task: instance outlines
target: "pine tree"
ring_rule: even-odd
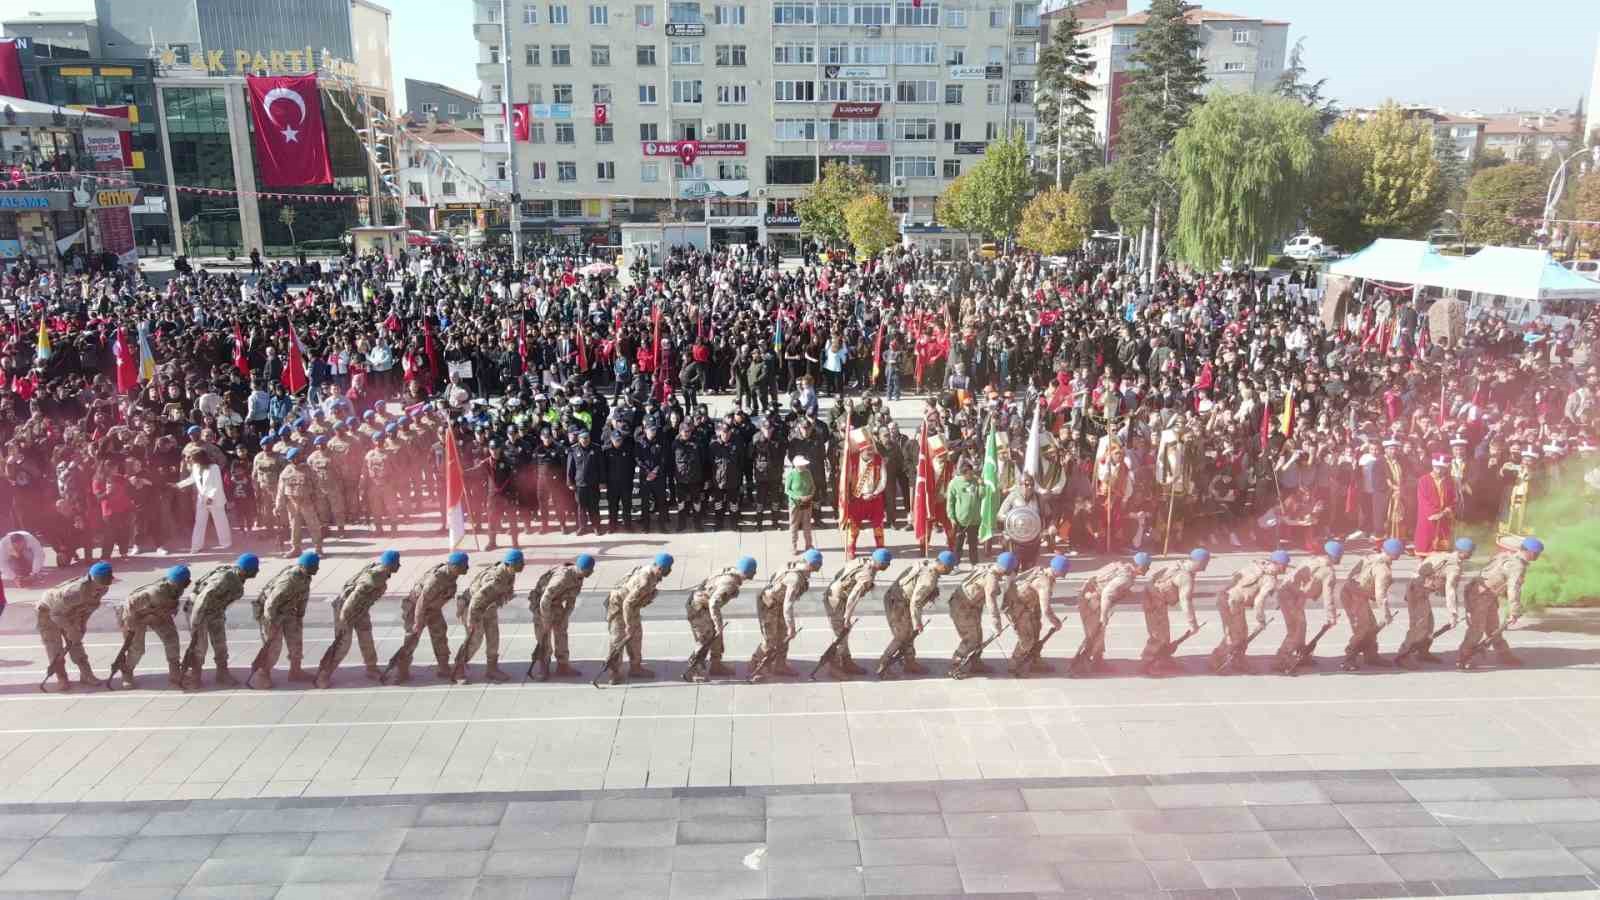
[[[1458,209],[1470,176],[1466,162],[1461,152],[1459,145],[1446,129],[1445,136],[1441,137],[1435,132],[1434,155],[1438,163],[1440,187],[1447,204]]]
[[[1087,50],[1079,38],[1079,22],[1070,8],[1064,20],[1051,26],[1049,43],[1040,55],[1038,62],[1038,89],[1035,103],[1040,130],[1035,152],[1043,167],[1054,172],[1057,190],[1069,181],[1074,173],[1091,167],[1099,161],[1095,152],[1094,121],[1088,102],[1095,90],[1085,77],[1094,69]]]
[[[1185,15],[1196,6],[1179,0],[1152,0],[1145,26],[1135,38],[1134,47],[1128,58],[1131,75],[1122,99],[1122,125],[1117,140],[1119,156],[1138,158],[1152,168],[1155,160],[1167,151],[1177,133],[1186,123],[1190,110],[1202,101],[1201,92],[1207,81],[1204,62],[1199,57],[1200,42]]]
[[[1324,97],[1323,91],[1328,79],[1324,78],[1311,82],[1304,81],[1307,71],[1303,61],[1304,37],[1297,40],[1289,56],[1285,70],[1279,77],[1274,90],[1279,95],[1296,101],[1317,110],[1321,127],[1324,132],[1343,114],[1332,99]]]

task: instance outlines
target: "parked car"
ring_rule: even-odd
[[[1566,261],[1562,263],[1565,268],[1593,281],[1600,281],[1600,260],[1592,259],[1576,259]]]
[[[1308,233],[1302,233],[1291,238],[1283,245],[1282,254],[1298,261],[1303,261],[1319,258],[1324,239]]]

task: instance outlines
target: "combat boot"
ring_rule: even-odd
[[[632,662],[629,666],[628,676],[634,678],[647,679],[651,679],[655,678],[655,672],[648,668],[637,662]]]
[[[170,661],[168,665],[169,671],[169,684],[175,687],[182,687],[183,683],[179,664]]]
[[[980,658],[975,658],[967,667],[967,674],[989,674],[991,671],[990,667]]]
[[[1513,653],[1509,650],[1503,650],[1498,653],[1498,660],[1501,665],[1509,667],[1522,667],[1526,665],[1525,661]]]
[[[488,661],[487,667],[485,673],[485,678],[490,681],[498,683],[503,683],[511,680],[511,676],[500,669],[497,659]]]
[[[581,671],[571,665],[566,661],[559,661],[554,674],[558,677],[581,677]],[[548,661],[544,664],[548,667]]]
[[[264,670],[253,670],[247,679],[246,683],[250,688],[260,690],[267,690],[272,688],[273,684],[269,674]]]
[[[436,676],[441,679],[450,679],[452,676],[452,666],[447,663],[440,663],[436,665]]]
[[[718,659],[712,661],[708,670],[708,674],[712,676],[724,677],[728,677],[735,674],[735,669]]]
[[[902,669],[906,674],[915,675],[922,675],[928,672],[927,668],[914,659],[905,659],[902,664]]]
[[[374,664],[366,666],[365,671],[365,675],[368,680],[376,682],[381,681],[382,675],[382,670]]]
[[[1035,674],[1043,674],[1052,673],[1056,670],[1053,664],[1040,660],[1034,660],[1031,666],[1030,671]]]
[[[290,681],[299,682],[313,682],[316,676],[304,669],[302,663],[292,661],[290,667],[287,677]]]
[[[1415,654],[1416,658],[1426,663],[1437,664],[1443,662],[1442,658],[1433,653],[1429,650],[1422,650]]]
[[[389,683],[394,684],[402,684],[409,683],[412,677],[409,665],[397,665]]]
[[[852,676],[858,676],[866,674],[867,670],[858,664],[851,657],[844,657],[839,664],[843,671]]]
[[[131,671],[124,670],[122,673],[123,685],[128,688],[132,688],[136,687],[135,677]]]
[[[87,685],[92,684],[98,684],[99,681],[90,667],[86,665],[79,665],[80,678],[80,682]]]
[[[219,663],[216,666],[215,684],[219,687],[234,687],[238,685],[238,681],[231,675],[225,664]]]

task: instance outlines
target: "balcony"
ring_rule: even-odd
[[[511,188],[509,179],[503,179],[485,178],[482,182],[485,190],[491,192],[509,193]]]
[[[499,23],[478,22],[473,25],[473,32],[474,38],[477,42],[495,44],[500,42],[502,31]]]
[[[495,142],[493,141],[487,141],[480,145],[481,153],[487,156],[496,155],[503,156],[508,155],[509,151],[508,142],[504,141]]]
[[[481,62],[477,64],[477,75],[480,81],[491,82],[497,82],[501,80],[503,76],[503,67],[501,63]]]
[[[478,111],[479,116],[486,119],[497,119],[504,114],[503,103],[487,101],[480,103]]]

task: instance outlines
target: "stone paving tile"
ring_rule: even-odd
[[[1353,854],[1349,855],[1292,856],[1289,861],[1308,885],[1334,885],[1358,883],[1396,882],[1401,880],[1398,874],[1384,861],[1383,857],[1373,854]]]
[[[1006,835],[1026,837],[1039,834],[1032,812],[984,812],[948,813],[944,814],[945,827],[951,836],[993,836]]]
[[[1282,854],[1291,857],[1363,855],[1372,850],[1356,831],[1346,828],[1336,829],[1310,829],[1269,832],[1269,836]]]
[[[1567,850],[1558,848],[1550,850],[1475,851],[1475,855],[1499,878],[1511,878],[1541,876],[1588,875],[1590,868]]]
[[[383,881],[394,857],[387,855],[357,855],[300,857],[288,880],[293,883],[365,882]]]
[[[1544,831],[1524,825],[1472,825],[1454,824],[1450,829],[1469,850],[1476,851],[1497,851],[1555,849],[1561,847],[1560,842]]]
[[[212,858],[298,856],[304,853],[315,836],[308,832],[286,832],[282,833],[248,834],[231,834],[223,836],[211,854]]]
[[[514,826],[504,825],[496,832],[492,848],[497,851],[508,850],[535,850],[547,848],[582,848],[586,842],[590,822],[568,822],[541,826],[534,825]]]
[[[1384,854],[1384,859],[1405,881],[1441,881],[1465,879],[1486,879],[1494,877],[1491,870],[1469,852],[1449,852]]]
[[[330,832],[316,834],[303,852],[307,856],[386,855],[391,856],[399,851],[407,834],[406,829],[385,829],[371,831],[349,832]]]
[[[648,847],[670,846],[676,843],[677,821],[661,820],[594,822],[589,824],[586,841],[587,846]],[[418,833],[414,828],[412,834]]]
[[[1429,827],[1367,828],[1359,829],[1359,833],[1373,851],[1380,854],[1449,851],[1460,849],[1464,846],[1454,830],[1440,826]]]
[[[476,888],[476,878],[436,878],[420,880],[387,881],[380,884],[377,892],[374,896],[375,900],[470,900]]]
[[[1248,809],[1263,829],[1272,830],[1345,828],[1349,825],[1337,806],[1329,804],[1316,804],[1308,803],[1299,805],[1274,805],[1252,806]]]
[[[35,861],[24,859],[12,864],[0,878],[0,891],[73,891],[85,889],[109,863],[103,862],[81,862],[58,859],[43,859]]]
[[[321,883],[288,884],[279,889],[273,900],[369,900],[377,895],[380,886],[379,882],[319,882]]]
[[[226,885],[281,884],[287,881],[298,862],[295,858],[245,858],[211,859],[205,861],[194,875],[193,883],[199,885]]]
[[[861,865],[860,847],[856,841],[835,841],[820,840],[807,842],[780,844],[768,844],[764,860],[770,870],[792,868],[825,868],[855,866]]]
[[[1056,867],[1046,863],[1018,863],[992,860],[983,862],[963,862],[958,864],[964,888],[967,893],[990,893],[1049,892],[1063,889]]]
[[[494,843],[499,830],[492,826],[458,826],[454,827],[417,828],[409,829],[402,843],[401,852],[434,853],[454,851],[485,851]]]
[[[744,900],[748,898],[763,898],[767,896],[767,874],[759,871],[725,872],[672,872],[669,888],[669,897],[675,900]]]
[[[534,824],[554,824],[570,822],[587,822],[591,820],[594,804],[594,800],[563,800],[559,801],[513,801],[508,803],[506,812],[500,823],[504,826]]]
[[[944,866],[918,865],[905,866],[866,867],[862,871],[865,894],[870,895],[904,896],[911,895],[954,895],[963,893],[963,883],[959,869],[953,865]]]
[[[1180,840],[1189,859],[1197,860],[1280,858],[1285,855],[1274,842],[1269,834],[1262,832],[1181,835]]]
[[[484,802],[480,803],[436,803],[423,807],[413,823],[418,826],[474,826],[497,825],[505,815],[507,804],[503,802]]]
[[[409,852],[403,851],[391,858],[387,874],[389,880],[461,878],[475,878],[481,871],[489,855],[485,851]]]
[[[851,795],[853,812],[858,816],[873,814],[935,814],[941,812],[938,797],[932,790],[885,790],[859,792]],[[773,801],[781,798],[768,798],[769,816]]]
[[[1024,802],[1020,789],[1000,789],[979,789],[947,790],[938,792],[941,810],[946,813],[1005,812],[1020,812],[1027,808]]]
[[[1194,864],[1209,888],[1232,888],[1298,886],[1305,883],[1286,859],[1212,859],[1208,860],[1196,860]]]
[[[51,838],[46,837],[34,842],[22,857],[24,862],[36,862],[54,860],[101,862],[115,858],[128,839],[124,837],[85,837]]]
[[[1158,889],[1157,881],[1143,862],[1116,862],[1101,861],[1057,864],[1057,875],[1064,887],[1069,890],[1116,891],[1142,891]]]
[[[767,841],[772,844],[781,844],[802,842],[852,840],[857,837],[853,815],[826,815],[822,816],[793,816],[769,818],[767,824]]]
[[[673,871],[715,871],[760,870],[765,868],[767,849],[763,843],[729,843],[725,844],[709,844],[679,845],[674,848],[670,866]]]
[[[1022,792],[1027,808],[1034,811],[1083,810],[1109,810],[1115,808],[1109,788],[1086,787],[1084,788],[1024,788]]]
[[[716,844],[738,842],[762,842],[766,841],[767,818],[722,817],[684,820],[676,823],[676,844]]]
[[[923,837],[925,838],[864,839],[858,844],[862,865],[870,867],[886,867],[928,865],[953,865],[957,861],[954,847],[951,840],[943,837]]]
[[[864,894],[863,876],[859,867],[841,868],[809,868],[775,869],[767,872],[768,896],[774,898],[860,896]]]
[[[131,837],[118,852],[117,860],[137,861],[144,860],[152,861],[201,860],[209,858],[224,836],[220,835],[194,835],[190,836]]]
[[[499,878],[479,877],[471,900],[564,900],[571,895],[574,878]]]
[[[137,834],[149,821],[153,814],[148,812],[131,812],[121,813],[98,812],[94,813],[68,813],[48,833],[54,837],[95,836],[129,836]]]
[[[1570,848],[1585,847],[1600,847],[1600,823],[1582,822],[1578,823],[1547,823],[1540,826],[1540,830],[1556,839],[1561,844]]]
[[[39,838],[49,833],[66,816],[60,812],[49,814],[0,814],[0,838]]]
[[[1412,802],[1402,803],[1376,802],[1355,804],[1339,804],[1340,814],[1355,828],[1377,827],[1416,827],[1435,826],[1441,824],[1429,811],[1420,804]]]
[[[1159,888],[1166,891],[1207,889],[1205,880],[1192,861],[1184,860],[1150,860],[1145,863],[1154,878]]]

